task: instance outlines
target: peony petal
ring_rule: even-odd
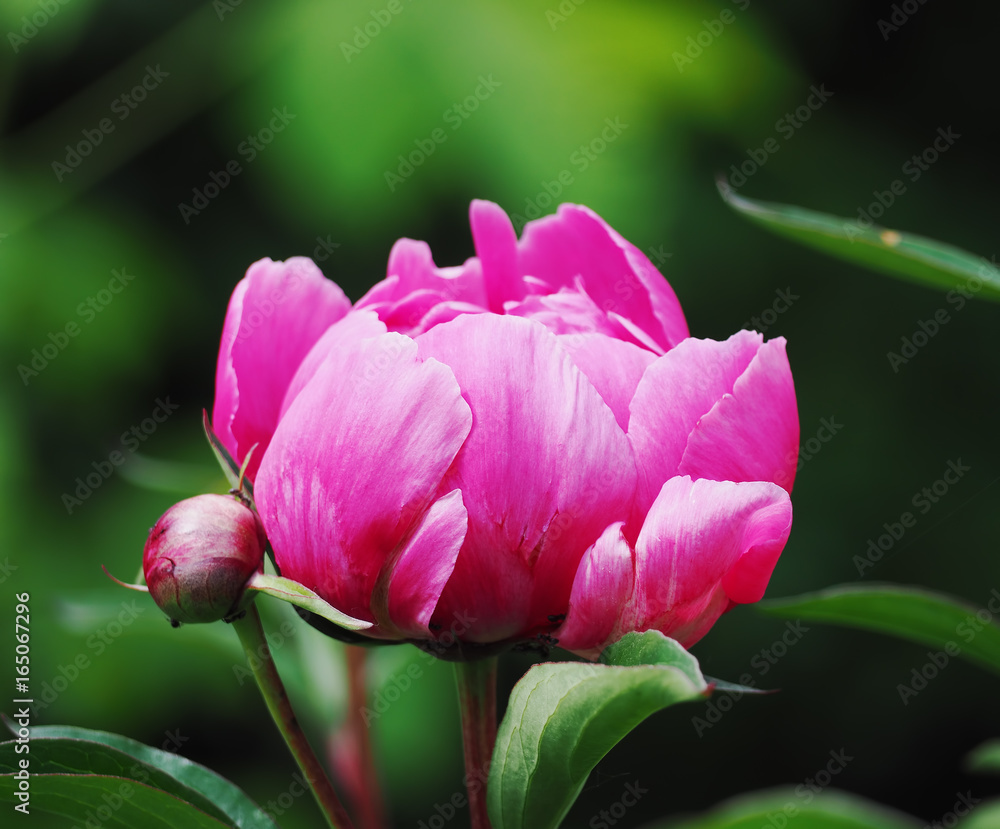
[[[642,253],[617,233],[593,211],[580,205],[561,204],[557,213],[527,224],[519,247],[521,272],[549,281],[553,286],[572,286],[576,277],[581,276],[586,284],[588,293],[605,312],[614,312],[633,322],[665,351],[689,336],[687,325],[679,303],[670,285]]]
[[[450,369],[434,360],[418,360],[416,343],[400,334],[385,334],[349,344],[326,359],[285,412],[262,463],[255,488],[256,502],[283,575],[298,580],[347,613],[391,627],[390,620],[379,615],[369,602],[381,569],[436,497],[441,480],[468,434],[473,419]]]
[[[640,522],[665,481],[677,474],[691,433],[699,422],[725,394],[729,393],[758,350],[763,337],[755,332],[741,331],[723,342],[689,338],[651,364],[639,384],[630,406],[629,435],[635,454],[639,478],[635,518]]]
[[[560,343],[570,354],[574,362],[586,375],[607,405],[611,408],[622,431],[628,431],[631,401],[647,367],[656,360],[656,355],[633,344],[599,334],[572,334],[558,337]]]
[[[454,319],[463,314],[472,314],[489,313],[483,307],[467,303],[457,302],[440,302],[431,309],[409,333],[409,336],[414,337],[429,330],[435,326]]]
[[[234,458],[241,462],[252,445],[259,444],[247,469],[252,481],[278,421],[280,409],[287,387],[304,356],[328,327],[347,313],[350,303],[339,287],[324,276],[311,260],[296,256],[282,263],[263,258],[251,266],[231,297],[223,330],[216,375],[216,394],[212,420],[214,429]]]
[[[388,585],[388,612],[393,623],[401,632],[415,638],[430,638],[429,624],[443,589],[452,572],[467,531],[467,514],[460,491],[454,490],[434,503],[413,535],[405,544],[391,572]]]
[[[486,297],[480,262],[474,257],[459,267],[438,268],[434,265],[430,249],[426,243],[403,238],[397,241],[390,254],[387,277],[371,289],[355,306],[355,310],[367,309],[375,311],[390,330],[414,336],[427,328],[439,305],[463,306],[479,311],[486,310]],[[443,317],[450,318],[446,312]]]
[[[764,343],[734,385],[732,393],[724,396],[701,420],[690,436],[679,469],[679,473],[698,478],[738,481],[772,481],[791,493],[797,464],[799,444],[799,424],[793,380],[786,354],[784,337]]]
[[[387,264],[387,276],[398,276],[400,280],[401,293],[405,294],[421,288],[435,288],[437,283],[436,268],[430,247],[426,242],[401,237],[392,247]]]
[[[389,306],[395,301],[395,297],[400,293],[400,276],[391,274],[373,286],[354,304],[354,310],[371,309],[378,309]]]
[[[630,620],[621,617],[633,592],[635,573],[633,552],[622,534],[622,522],[616,522],[608,527],[593,546],[588,549],[580,563],[573,583],[566,620],[556,633],[560,647],[591,659],[596,659],[605,646],[619,638],[618,632],[631,629]]]
[[[657,629],[687,645],[699,639],[731,602],[751,602],[760,600],[790,532],[792,513],[789,495],[777,485],[764,482],[737,483],[702,479],[694,481],[686,476],[672,478],[665,483],[649,511],[636,545],[636,590],[629,611],[634,617],[636,630]]]
[[[291,404],[323,363],[329,359],[340,360],[342,372],[349,370],[343,363],[346,356],[354,354],[353,345],[362,340],[378,336],[386,333],[386,327],[371,309],[364,311],[352,311],[337,322],[331,325],[303,359],[289,385],[281,406],[280,414],[282,418]]]
[[[550,630],[548,616],[565,613],[576,568],[584,552],[610,523],[623,518],[634,493],[635,473],[629,443],[610,410],[551,333],[537,323],[515,317],[478,315],[460,317],[417,338],[421,356],[438,358],[451,367],[473,412],[474,425],[443,484],[444,491],[460,488],[469,514],[469,533],[434,620],[448,624],[451,614],[467,611],[478,617],[466,637],[474,641],[495,641],[539,627]]]
[[[508,215],[495,203],[482,200],[473,200],[470,209],[470,222],[477,255],[481,265],[490,311],[502,314],[504,302],[523,298],[527,292],[518,270],[517,236]]]

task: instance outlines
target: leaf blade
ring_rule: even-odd
[[[331,605],[310,589],[300,583],[288,578],[258,572],[251,579],[245,589],[266,594],[307,610],[342,628],[353,631],[362,630],[372,627],[372,623],[349,616]]]
[[[104,775],[55,774],[33,775],[31,777],[31,809],[83,822],[94,819],[94,814],[103,816],[102,826],[129,829],[173,829],[182,825],[186,829],[220,829],[229,825],[206,814],[192,805],[166,792],[130,779]],[[0,775],[0,800],[14,800],[15,780],[11,774]]]
[[[724,179],[719,178],[718,187],[723,200],[738,213],[773,232],[846,261],[932,288],[963,291],[968,295],[1000,301],[1000,270],[987,260],[952,245],[915,234],[904,233],[877,226],[862,228],[854,220],[790,205],[755,200],[736,194]]]
[[[1000,675],[1000,628],[992,617],[987,623],[975,616],[982,609],[950,596],[919,588],[887,584],[842,585],[814,593],[761,603],[757,608],[763,613],[784,618],[796,618],[808,621],[834,623],[888,634],[933,647],[945,647],[950,643],[959,649],[959,655]]]
[[[515,687],[500,727],[489,775],[487,801],[494,829],[550,829],[559,825],[579,794],[591,770],[621,738],[652,713],[679,702],[701,698],[710,692],[695,659],[676,643],[657,632],[630,635],[604,652],[602,662],[623,664],[546,663],[532,667]],[[658,657],[662,664],[649,664],[638,660]]]
[[[918,819],[860,797],[835,790],[827,790],[814,795],[811,791],[802,794],[794,787],[780,787],[739,796],[723,802],[708,812],[693,819],[688,818],[655,823],[648,829],[756,829],[777,824],[777,816],[784,816],[787,824],[815,829],[915,829],[923,825]]]
[[[275,829],[275,822],[250,799],[242,789],[210,769],[176,754],[149,746],[121,735],[72,726],[51,725],[32,727],[31,732],[32,745],[45,739],[75,741],[108,747],[144,765],[158,770],[176,781],[187,790],[192,790],[210,801],[241,829]]]

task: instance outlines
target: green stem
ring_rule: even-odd
[[[496,699],[496,687],[498,658],[494,656],[475,661],[455,663],[461,717],[466,776],[465,780],[469,801],[471,829],[491,829],[487,811],[486,784],[497,732]]]
[[[273,719],[300,769],[307,780],[315,798],[331,829],[353,829],[351,821],[299,724],[272,658],[256,606],[251,605],[244,616],[232,623],[237,632],[256,680]]]

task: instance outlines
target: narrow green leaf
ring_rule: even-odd
[[[604,652],[601,661],[621,664],[546,663],[534,666],[515,686],[497,736],[488,783],[488,808],[494,829],[549,829],[558,826],[579,794],[592,768],[632,729],[651,714],[676,703],[701,698],[709,692],[695,659],[676,643],[655,632],[651,634],[631,634]],[[663,664],[646,664],[645,659],[663,658]]]
[[[874,225],[866,229],[853,219],[838,217],[795,206],[753,200],[736,194],[724,179],[719,179],[718,185],[722,198],[740,214],[774,232],[849,262],[938,289],[963,291],[965,295],[1000,300],[1000,270],[987,260],[948,244],[917,235],[890,230]]]
[[[239,485],[241,467],[232,457],[212,428],[207,410],[203,410],[203,427],[209,443],[229,483],[235,490]],[[252,498],[253,494],[252,482],[244,478],[243,488]]]
[[[246,589],[266,594],[298,606],[324,618],[338,626],[350,630],[362,630],[372,627],[372,623],[351,617],[335,608],[307,587],[291,579],[259,572],[253,576]]]
[[[990,740],[980,745],[965,758],[965,767],[970,771],[988,774],[1000,774],[1000,740]]]
[[[757,829],[787,825],[798,829],[911,829],[924,825],[918,819],[893,810],[860,797],[832,790],[817,794],[799,786],[761,791],[728,800],[709,812],[696,818],[655,824],[648,829]]]
[[[176,781],[176,785],[196,793],[212,803],[235,825],[243,829],[274,829],[275,825],[272,819],[251,800],[239,787],[207,768],[176,754],[152,747],[118,734],[70,726],[35,726],[31,730],[32,757],[36,756],[36,745],[49,741],[62,742],[66,744],[86,742],[91,753],[96,746],[106,746],[148,767],[164,774]],[[180,792],[181,789],[163,787],[169,792]],[[37,770],[33,759],[31,771]],[[0,763],[0,770],[6,770]],[[58,752],[54,762],[58,762]]]
[[[90,774],[32,774],[30,778],[30,810],[64,817],[83,826],[87,821],[104,827],[120,827],[126,829],[220,829],[229,825],[206,814],[192,805],[168,793],[137,781],[113,776]],[[18,781],[10,774],[0,775],[0,801],[17,803]]]
[[[918,643],[941,649],[953,656],[960,656],[1000,675],[1000,627],[995,623],[996,614],[990,610],[978,608],[959,599],[916,587],[871,584],[838,586],[815,593],[760,603],[757,607],[767,615],[818,622],[826,622],[890,634]],[[990,603],[1000,602],[1000,594],[995,591]]]

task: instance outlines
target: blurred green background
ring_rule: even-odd
[[[853,560],[957,459],[970,468],[864,578],[922,584],[984,604],[998,588],[1000,307],[976,301],[960,309],[941,294],[855,269],[765,234],[724,207],[712,179],[721,170],[745,194],[855,217],[898,179],[906,186],[879,221],[994,256],[997,250],[996,7],[990,4],[890,3],[538,2],[172,2],[6,0],[0,8],[0,349],[0,616],[12,631],[14,592],[31,592],[33,692],[53,697],[36,719],[114,731],[177,750],[229,776],[265,805],[290,789],[294,769],[253,685],[242,680],[236,635],[221,625],[172,629],[150,600],[111,586],[99,566],[127,580],[137,571],[147,530],[171,502],[225,486],[201,434],[201,408],[211,408],[217,345],[229,293],[253,260],[316,254],[323,271],[355,299],[382,276],[390,246],[401,235],[429,241],[439,264],[457,264],[473,253],[466,212],[471,198],[489,198],[525,218],[565,200],[589,204],[655,261],[678,293],[694,336],[724,338],[745,325],[788,338],[805,444],[829,418],[843,427],[803,464],[794,490],[795,526],[767,595],[785,596],[859,578]],[[813,627],[772,664],[767,655],[786,627],[744,606],[727,615],[694,650],[707,674],[783,690],[767,697],[740,699],[708,729],[695,726],[705,706],[685,705],[653,717],[600,764],[566,824],[584,826],[636,781],[651,791],[618,824],[635,827],[659,815],[698,811],[739,792],[812,778],[842,748],[852,759],[832,783],[933,821],[950,810],[958,793],[997,794],[997,784],[961,771],[963,754],[1000,730],[998,682],[976,668],[955,662],[905,706],[896,687],[927,661],[926,649],[873,635]],[[395,825],[416,826],[459,789],[462,772],[452,673],[406,646],[373,654],[373,687],[386,689],[415,661],[422,675],[372,725]],[[317,745],[343,705],[341,651],[294,619],[277,652]],[[913,359],[893,372],[886,355],[942,307],[951,317]],[[961,136],[914,180],[903,165],[933,143],[939,127]],[[289,827],[320,826],[313,803],[301,797],[278,820]],[[400,162],[436,132],[446,138],[409,174]],[[0,700],[13,696],[11,644],[0,649]],[[178,408],[148,435],[140,430],[160,400]],[[505,690],[531,662],[521,654],[502,663]],[[285,612],[268,606],[266,622],[280,634]],[[108,282],[121,269],[134,278],[113,295]],[[602,147],[606,120],[622,125]],[[104,475],[115,449],[128,459]],[[96,471],[100,485],[75,492]],[[122,437],[137,425],[144,440]]]

